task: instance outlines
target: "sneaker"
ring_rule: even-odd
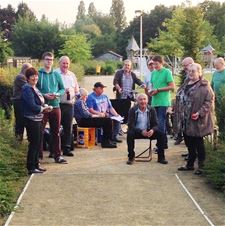
[[[33,169],[35,170],[29,170],[28,173],[29,175],[34,174],[40,173],[39,174],[43,173],[44,172],[38,169]]]
[[[194,173],[196,175],[201,175],[203,173],[201,169],[197,169]]]
[[[181,138],[177,139],[174,143],[174,145],[179,145],[183,140],[184,139],[179,139]]]
[[[154,148],[153,149],[154,153],[157,154],[158,154],[158,148],[156,147]]]
[[[65,159],[60,156],[61,157],[59,157],[55,159],[55,163],[63,164],[67,164],[68,163]]]
[[[37,169],[40,171],[44,172],[48,170],[46,168],[38,167]]]
[[[194,169],[194,167],[186,166],[182,166],[178,168],[178,171],[193,171]]]
[[[126,162],[128,165],[132,165],[134,163],[134,159],[128,159],[128,161]]]

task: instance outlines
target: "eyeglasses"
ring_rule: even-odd
[[[43,60],[49,61],[53,61],[53,58],[46,58]]]
[[[193,73],[198,72],[197,70],[189,70],[189,73]]]

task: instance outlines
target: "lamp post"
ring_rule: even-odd
[[[142,50],[143,52],[142,48],[143,50],[142,37],[142,32],[143,34],[142,29],[142,10],[135,10],[135,14],[138,16],[140,16],[140,77],[142,80]]]

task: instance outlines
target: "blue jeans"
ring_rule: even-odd
[[[155,107],[156,113],[157,113],[158,123],[158,127],[159,131],[163,134],[163,138],[164,148],[167,148],[168,145],[167,144],[166,128],[166,117],[167,107],[163,106],[159,106],[161,107]]]

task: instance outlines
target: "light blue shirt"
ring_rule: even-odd
[[[148,111],[147,107],[146,109],[143,113],[138,107],[137,113],[138,113],[136,126],[134,126],[138,129],[143,130],[147,130],[147,126],[148,118],[147,119],[148,115]]]

